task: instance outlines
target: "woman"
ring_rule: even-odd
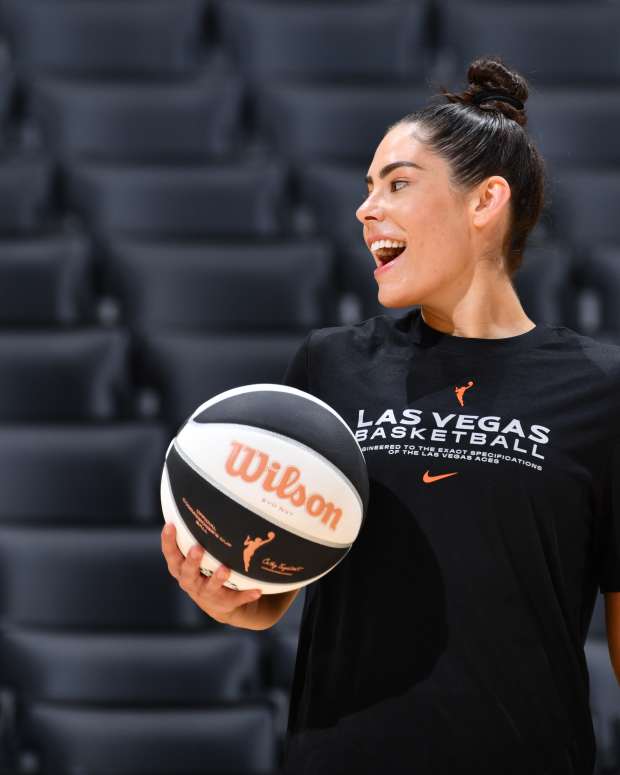
[[[324,775],[388,772],[421,775],[509,774],[592,775],[596,752],[583,647],[597,593],[606,593],[610,652],[620,682],[620,503],[611,483],[619,471],[620,349],[559,326],[535,323],[526,316],[511,281],[544,203],[544,163],[524,129],[527,83],[495,57],[474,61],[468,70],[469,86],[461,95],[443,91],[442,100],[390,126],[377,148],[367,176],[368,195],[356,213],[375,263],[380,302],[387,307],[420,306],[397,316],[379,315],[358,324],[311,330],[291,363],[283,382],[315,394],[338,410],[355,433],[367,460],[371,489],[367,518],[351,551],[330,573],[307,587],[291,698],[285,772]],[[170,571],[197,604],[218,621],[253,629],[269,628],[285,612],[297,593],[258,598],[221,587],[222,579],[201,579],[196,558],[184,562],[171,536],[162,539]]]

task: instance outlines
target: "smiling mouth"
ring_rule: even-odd
[[[405,245],[395,248],[379,248],[373,251],[373,254],[378,260],[381,267],[391,262],[405,250],[407,246]]]

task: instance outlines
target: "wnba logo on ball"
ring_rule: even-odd
[[[225,470],[229,475],[242,478],[244,482],[255,483],[263,476],[262,489],[283,500],[288,500],[295,507],[305,506],[306,513],[313,517],[320,517],[322,523],[335,530],[342,515],[342,510],[316,492],[307,498],[305,485],[297,483],[301,476],[301,470],[294,466],[287,466],[281,474],[280,480],[276,483],[276,478],[281,468],[281,464],[275,461],[270,463],[268,454],[237,441],[231,441],[232,448],[225,464]]]

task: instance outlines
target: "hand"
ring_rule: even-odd
[[[176,543],[176,529],[174,524],[168,523],[163,527],[161,539],[162,549],[170,573],[177,581],[179,585],[200,608],[219,623],[232,624],[232,618],[239,608],[260,599],[261,594],[260,590],[237,591],[223,586],[223,582],[230,576],[230,570],[222,564],[210,578],[200,572],[200,562],[205,550],[196,543],[185,558]]]

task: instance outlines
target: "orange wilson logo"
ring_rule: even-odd
[[[422,475],[423,482],[427,483],[431,483],[457,474],[459,472],[454,472],[436,475],[431,475],[428,470]]]
[[[281,471],[281,463],[274,461],[270,462],[268,454],[237,441],[231,441],[232,448],[225,464],[225,470],[230,476],[239,477],[247,483],[259,483],[263,490],[284,501],[288,501],[295,507],[304,506],[308,515],[320,519],[323,524],[335,530],[342,515],[342,510],[326,499],[319,493],[308,494],[305,486],[299,482],[301,475],[300,468],[290,465]]]

